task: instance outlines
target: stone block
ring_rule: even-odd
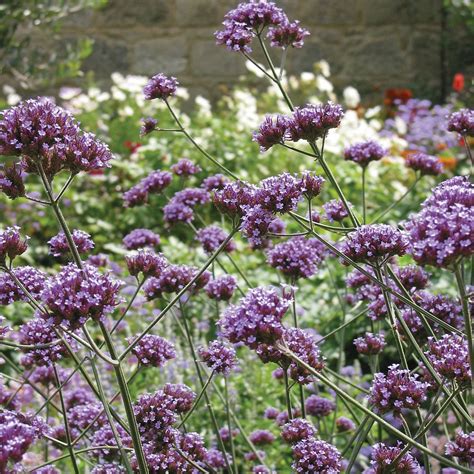
[[[109,78],[113,72],[120,72],[125,73],[129,72],[128,49],[126,45],[118,41],[99,38],[94,38],[93,52],[83,63],[83,71],[94,71],[97,78]]]
[[[179,26],[215,26],[221,23],[222,19],[218,15],[218,0],[176,0],[176,24]]]
[[[190,55],[190,72],[192,75],[205,76],[224,76],[234,77],[245,72],[244,57],[239,53],[228,51],[225,47],[216,45],[214,40],[200,40],[192,43]]]

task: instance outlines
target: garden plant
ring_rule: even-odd
[[[197,110],[186,115],[180,106],[182,92],[176,78],[160,73],[126,91],[115,85],[111,97],[95,89],[92,108],[82,92],[64,93],[64,108],[45,96],[26,100],[6,108],[0,118],[1,191],[6,195],[0,242],[0,303],[5,307],[0,322],[0,472],[65,473],[330,473],[474,473],[472,292],[473,284],[474,188],[469,179],[474,112],[456,101],[440,107],[414,98],[396,101],[385,122],[361,110],[355,88],[344,91],[346,110],[336,102],[322,62],[317,73],[296,79],[285,74],[286,55],[297,54],[309,32],[272,2],[251,1],[228,12],[216,37],[217,46],[239,55],[270,89],[243,88],[223,100],[214,116],[212,106],[200,97]],[[249,117],[253,92],[267,114]],[[96,126],[112,149],[89,130]],[[318,77],[320,98],[311,98]],[[143,114],[141,129],[129,127]],[[436,155],[441,148],[456,156]],[[401,121],[409,126],[400,134]]]

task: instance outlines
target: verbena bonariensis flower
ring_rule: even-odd
[[[311,199],[319,195],[322,189],[323,185],[325,181],[324,178],[312,172],[308,171],[304,171],[301,176],[299,183],[302,187],[303,194],[307,199]]]
[[[308,420],[300,418],[296,418],[283,425],[281,432],[281,436],[285,442],[291,445],[295,444],[300,441],[307,438],[314,437],[318,431],[316,429]]]
[[[228,50],[236,52],[251,53],[252,51],[250,45],[253,39],[253,34],[244,23],[236,22],[238,21],[229,20],[224,22],[223,21],[224,29],[215,32],[216,44],[225,46]]]
[[[170,184],[172,180],[172,175],[168,171],[158,170],[153,171],[147,176],[140,181],[140,184],[147,193],[152,194],[159,194],[163,192]]]
[[[142,118],[142,122],[141,120],[142,125],[140,129],[140,135],[143,136],[147,135],[151,133],[157,129],[157,127],[158,121],[155,119],[151,117],[145,117],[147,118]]]
[[[278,415],[275,420],[276,424],[280,427],[289,422],[288,411],[283,411],[278,414]],[[301,410],[298,408],[293,408],[292,411],[292,419],[297,418],[301,416]],[[281,370],[283,373],[283,369],[279,368],[278,370]],[[281,379],[284,376],[282,375]]]
[[[159,278],[150,277],[144,286],[144,291],[146,296],[149,300],[161,297],[163,293],[175,293],[180,291],[189,283],[190,283],[198,272],[197,268],[184,265],[168,265],[162,272]],[[210,272],[204,272],[189,290],[195,291],[206,286],[210,278]]]
[[[412,216],[405,226],[408,232],[410,243],[409,252],[417,263],[423,265],[431,265],[439,267],[447,267],[458,262],[461,258],[471,256],[474,252],[474,206],[474,187],[468,180],[461,177],[456,177],[442,183],[435,188],[432,195],[422,205],[422,211]]]
[[[245,24],[248,28],[252,28],[257,32],[270,25],[278,25],[288,20],[287,17],[283,10],[272,2],[256,0],[250,0],[252,1],[240,3],[236,8],[229,11],[225,16],[225,20],[230,21],[234,21]]]
[[[208,255],[212,255],[226,239],[228,235],[224,230],[216,225],[212,225],[198,230],[197,235],[197,239],[201,244],[204,250]],[[236,248],[235,244],[232,240],[228,242],[223,250],[226,252],[233,252]]]
[[[243,181],[235,181],[225,185],[223,188],[215,191],[213,197],[213,201],[218,210],[222,213],[227,215],[232,218],[237,217],[241,217],[244,213],[244,209],[248,206],[255,204],[255,194],[256,188],[248,183]]]
[[[305,404],[306,411],[309,415],[317,417],[325,417],[329,415],[335,410],[336,406],[334,401],[313,394],[306,399]]]
[[[408,157],[406,158],[405,165],[415,171],[419,171],[422,176],[429,175],[437,176],[443,172],[443,166],[439,159],[435,156],[429,155],[422,152],[413,152],[415,153],[410,153]]]
[[[260,446],[270,444],[274,442],[276,438],[275,437],[272,433],[267,430],[260,429],[254,431],[250,433],[249,438],[252,443],[257,446]]]
[[[0,172],[0,189],[5,195],[11,199],[16,199],[16,198],[25,196],[25,188],[23,180],[23,176],[20,168],[15,165],[11,165],[13,166],[4,167],[2,172]]]
[[[460,384],[465,384],[469,383],[471,376],[470,364],[469,359],[468,344],[466,339],[456,334],[447,334],[438,340],[430,337],[428,343],[429,351],[425,352],[435,370],[443,377],[451,381],[455,380]]]
[[[103,463],[97,463],[91,471],[91,474],[124,474],[127,472],[125,467],[120,464],[116,462],[107,462]]]
[[[219,430],[219,435],[224,443],[230,441],[231,436],[233,437],[231,438],[235,438],[239,435],[240,431],[237,429],[233,429],[230,432],[228,427],[224,427],[220,429]]]
[[[65,389],[64,398],[65,404],[67,409],[72,408],[73,406],[90,404],[95,400],[95,396],[91,389],[87,387],[79,387],[69,390],[69,383]]]
[[[13,472],[8,469],[9,461],[13,464],[19,463],[32,444],[39,439],[45,434],[45,428],[40,419],[30,418],[25,416],[17,412],[8,410],[0,410],[0,472]]]
[[[314,336],[310,331],[297,328],[287,328],[283,334],[283,338],[290,351],[309,366],[316,371],[321,371],[325,365],[324,360],[318,347],[317,342]],[[301,384],[309,384],[312,380],[311,373],[305,368],[293,361],[289,365],[289,374],[292,379]]]
[[[28,247],[27,243],[28,237],[23,240],[20,235],[20,229],[18,226],[8,227],[3,231],[0,232],[0,265],[6,265],[6,260],[8,257],[11,261],[16,257],[22,255],[26,251]]]
[[[148,229],[135,229],[125,236],[122,242],[127,250],[136,250],[141,248],[150,247],[155,247],[160,245],[160,236],[152,231]]]
[[[266,453],[262,450],[256,450],[256,452],[252,451],[245,453],[244,456],[245,461],[256,461],[259,459],[265,459],[266,455]],[[257,455],[258,453],[258,457]]]
[[[458,111],[451,114],[448,120],[448,131],[456,132],[464,136],[474,136],[474,110],[470,109],[462,109]]]
[[[237,287],[237,283],[235,278],[231,275],[225,275],[209,281],[205,288],[207,294],[209,298],[214,299],[218,301],[227,301],[231,299]]]
[[[274,407],[267,407],[264,412],[264,418],[275,420],[279,413],[280,413],[278,409]]]
[[[277,176],[273,176],[265,179],[260,182],[260,186],[255,194],[256,203],[262,206],[262,208],[274,213],[284,213],[295,210],[302,196],[302,189],[297,177],[285,172]]]
[[[20,326],[18,333],[18,339],[20,344],[35,347],[29,348],[23,348],[22,351],[24,354],[21,359],[22,365],[29,367],[33,365],[50,365],[59,360],[67,354],[67,348],[60,340],[53,327],[41,319],[35,318]],[[50,343],[59,340],[58,343],[52,344]]]
[[[302,48],[304,44],[305,37],[309,36],[310,32],[306,29],[300,26],[300,22],[296,20],[292,22],[286,21],[275,27],[271,27],[268,32],[267,36],[270,40],[271,46],[285,49],[289,47]]]
[[[290,140],[296,142],[300,140],[305,140],[309,142],[313,142],[320,138],[324,137],[330,129],[338,127],[344,114],[341,105],[329,103],[316,105],[310,104],[303,107],[297,107],[294,111],[288,126],[288,135]]]
[[[86,264],[82,270],[72,263],[61,269],[59,273],[47,281],[40,297],[48,310],[47,314],[42,314],[43,318],[49,320],[56,325],[62,324],[72,330],[81,327],[89,318],[100,320],[114,309],[119,302],[118,297],[119,283],[113,280],[109,274],[102,274],[94,267]]]
[[[227,184],[229,183],[229,179],[225,176],[221,174],[212,175],[207,177],[202,181],[201,186],[204,189],[209,192],[221,189]]]
[[[236,365],[237,364],[236,353],[235,349],[218,340],[214,340],[209,343],[208,347],[201,347],[198,351],[199,356],[206,365],[216,373],[219,373],[227,376]]]
[[[288,297],[281,297],[273,287],[259,287],[249,291],[245,297],[240,300],[238,305],[232,305],[227,307],[220,319],[219,324],[222,335],[232,343],[242,342],[250,348],[256,348],[259,343],[272,343],[279,339],[283,333],[283,326],[281,321],[289,306],[291,301]]]
[[[389,472],[394,472],[402,474],[422,474],[422,470],[417,460],[408,452],[399,458],[398,457],[404,447],[401,443],[391,447],[383,443],[379,443],[374,445],[371,456],[371,466],[368,471],[368,474],[385,474]]]
[[[79,253],[83,254],[88,252],[94,248],[94,243],[91,237],[88,233],[77,229],[72,230],[72,238],[77,249]],[[50,248],[50,253],[57,258],[70,252],[69,245],[65,235],[62,231],[48,241]]]
[[[337,431],[343,433],[341,432],[346,432],[355,430],[356,426],[354,422],[350,419],[345,417],[338,417],[335,422]]]
[[[107,423],[107,419],[102,403],[89,403],[80,405],[76,405],[70,408],[67,412],[67,416],[71,431],[74,437],[78,436],[85,428],[92,424],[92,430],[94,431],[105,425]]]
[[[370,224],[361,226],[355,231],[350,233],[342,244],[341,251],[349,258],[357,262],[376,262],[382,259],[398,255],[404,255],[408,244],[407,238],[400,230],[385,224]]]
[[[334,200],[327,201],[323,206],[325,213],[326,218],[331,222],[340,222],[344,220],[349,214],[347,209],[343,201],[336,199],[332,199]],[[349,202],[349,206],[352,207],[352,206]]]
[[[344,156],[345,160],[351,161],[358,164],[362,167],[366,167],[369,163],[373,161],[377,161],[381,159],[387,154],[387,150],[383,148],[380,144],[374,141],[370,140],[368,141],[354,144],[344,150]]]
[[[168,77],[161,73],[159,73],[150,78],[143,90],[145,99],[149,100],[158,99],[166,100],[171,96],[175,95],[177,87],[179,83],[174,77]]]
[[[140,273],[145,277],[153,276],[154,277],[159,277],[168,264],[168,262],[162,254],[157,254],[150,250],[140,250],[135,254],[125,257],[129,273],[137,278]]]
[[[104,447],[104,448],[92,451],[93,456],[107,461],[120,460],[120,451],[117,447],[117,442],[113,431],[110,424],[106,424],[93,433],[92,439],[91,443],[95,446],[105,446],[114,447],[114,449]],[[130,436],[120,425],[116,424],[115,429],[123,446],[128,447],[132,447],[132,440]]]
[[[213,469],[216,470],[222,469],[226,467],[226,465],[224,455],[222,452],[215,448],[211,448],[206,451],[208,452],[207,453],[205,459],[205,463]]]
[[[176,163],[171,166],[171,171],[176,175],[182,177],[188,177],[198,173],[203,170],[197,165],[196,165],[190,160],[186,158],[182,158]]]
[[[192,208],[198,205],[204,205],[210,201],[210,196],[208,192],[204,189],[200,188],[186,188],[181,191],[177,192],[172,198],[171,202],[177,202]]]
[[[38,298],[43,290],[47,277],[45,273],[33,267],[26,266],[22,267],[15,267],[12,271],[17,278],[33,297]],[[0,275],[0,305],[8,305],[16,301],[27,301],[27,297],[9,274],[4,273]]]
[[[253,133],[253,140],[259,144],[261,152],[265,152],[275,145],[283,145],[287,137],[287,133],[290,120],[287,116],[281,115],[272,116],[267,115],[257,131]]]
[[[402,409],[417,409],[426,398],[427,384],[419,380],[418,374],[411,374],[409,370],[400,369],[397,364],[389,366],[387,374],[379,373],[375,373],[370,392],[369,401],[379,413],[385,413],[391,411],[396,415],[400,413]]]
[[[286,224],[282,220],[278,218],[274,218],[268,227],[268,231],[271,233],[277,234],[281,234],[285,232],[286,228]]]
[[[139,183],[131,188],[127,191],[123,193],[122,197],[124,202],[124,207],[134,207],[145,204],[148,200],[148,193],[141,183]]]
[[[174,345],[166,339],[156,335],[147,334],[141,338],[137,344],[133,347],[132,352],[143,366],[159,367],[163,367],[167,361],[176,357],[176,353]]]
[[[313,437],[309,437],[299,442],[293,446],[292,450],[294,461],[292,465],[294,472],[303,474],[307,473],[320,474],[335,474],[343,471],[342,462],[342,457],[336,447],[326,442]]]
[[[267,245],[267,241],[266,237],[269,231],[269,227],[274,219],[274,215],[269,211],[265,209],[260,205],[255,205],[251,206],[244,206],[244,212],[240,228],[241,232],[248,240],[253,249],[263,248]]]
[[[380,353],[384,348],[386,344],[384,334],[375,334],[368,332],[364,336],[354,339],[354,344],[358,353],[365,355],[376,355]]]
[[[396,267],[394,270],[397,277],[400,281],[405,289],[411,293],[417,290],[421,290],[427,287],[429,283],[429,275],[423,268],[416,265],[410,265],[402,267]]]
[[[304,278],[308,278],[315,274],[323,260],[325,255],[325,247],[318,240],[313,238],[307,239],[301,236],[296,236],[276,245],[267,252],[267,262],[273,267],[279,270],[284,274],[293,279]]]
[[[172,225],[180,222],[187,223],[191,223],[194,219],[194,213],[192,208],[187,205],[177,201],[171,200],[168,204],[163,207],[163,216],[164,220],[168,225]]]
[[[467,433],[460,431],[456,435],[454,440],[447,443],[445,449],[446,455],[458,458],[459,461],[466,463],[472,468],[474,464],[474,431]]]

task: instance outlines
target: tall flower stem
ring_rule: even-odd
[[[365,226],[366,222],[366,171],[367,169],[365,165],[363,168],[362,166],[362,201],[363,219],[363,223]]]
[[[130,433],[135,451],[140,473],[148,474],[148,469],[144,454],[139,431],[133,410],[131,399],[127,384],[121,365],[120,360],[114,367],[116,377],[119,387],[130,430]],[[82,261],[66,221],[56,200],[49,180],[45,173],[41,163],[39,162],[37,167],[44,187],[49,199],[52,208],[55,214],[61,228],[64,233],[75,263],[81,270],[83,267]],[[110,354],[114,360],[117,360],[117,355],[111,338],[104,324],[100,322],[100,328]]]
[[[287,405],[288,420],[292,420],[293,419],[292,406],[291,404],[290,389],[288,377],[288,369],[284,367],[283,371],[284,381],[285,393],[286,407]]]
[[[226,411],[227,425],[229,432],[229,444],[230,442],[232,460],[233,460],[232,464],[235,470],[237,470],[235,445],[232,434],[232,428],[230,408],[230,403],[228,385],[229,385],[227,375],[224,378],[224,387],[225,407]]]
[[[455,275],[462,306],[462,310],[464,319],[466,336],[468,347],[469,356],[471,373],[471,398],[472,396],[472,391],[474,388],[474,345],[472,329],[472,323],[469,306],[468,298],[464,281],[464,276],[462,270],[462,266],[458,263],[455,268]]]

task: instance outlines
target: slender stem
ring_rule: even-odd
[[[288,371],[285,367],[283,370],[284,379],[285,393],[286,407],[287,405],[288,420],[292,420],[293,419],[293,415],[291,403],[290,390],[288,378]]]
[[[126,308],[124,310],[118,319],[114,324],[110,332],[111,336],[113,334],[130,309],[139,293],[146,280],[146,276],[142,281],[138,283],[137,287],[133,295],[129,301]]]
[[[365,166],[363,167],[362,168],[362,199],[363,219],[363,223],[365,226],[366,222],[366,172],[366,166]]]
[[[59,203],[62,197],[67,190],[76,175],[75,174],[71,174],[66,182],[55,199],[56,203]]]
[[[467,136],[465,135],[460,135],[462,136],[462,140],[466,151],[466,153],[470,161],[471,165],[471,167],[474,166],[474,160],[470,147]]]
[[[224,385],[225,407],[226,411],[227,425],[229,432],[229,439],[231,450],[232,464],[237,473],[237,465],[236,463],[237,459],[235,449],[235,445],[232,434],[232,427],[231,420],[230,405],[228,385],[229,385],[227,375],[224,378]]]
[[[457,264],[455,268],[455,275],[462,306],[462,310],[464,319],[466,336],[468,348],[470,364],[471,374],[471,395],[474,388],[474,343],[472,329],[472,321],[470,315],[469,303],[465,285],[464,278],[461,265]]]
[[[366,308],[358,314],[351,319],[347,321],[343,324],[327,334],[318,340],[317,343],[318,345],[321,344],[327,340],[328,338],[342,330],[367,313],[368,309],[369,308]]]
[[[258,68],[267,78],[273,82],[276,82],[274,78],[258,63],[254,60],[251,56],[244,52],[242,52],[242,53],[247,60],[248,60]]]
[[[79,474],[79,471],[75,454],[71,444],[71,436],[67,417],[67,413],[62,392],[60,388],[59,393],[60,401],[63,413],[64,426],[65,430],[67,445],[70,455],[70,457],[73,467],[75,473]],[[59,377],[56,366],[57,365],[53,364],[53,368],[57,385],[59,387],[61,383]]]

